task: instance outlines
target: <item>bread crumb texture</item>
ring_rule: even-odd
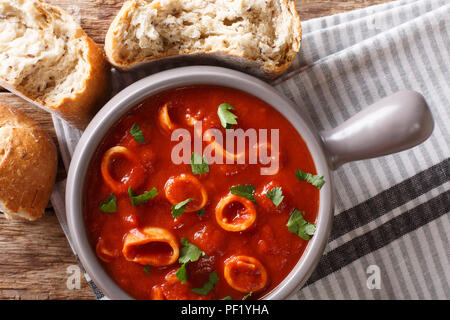
[[[57,7],[38,0],[0,0],[0,80],[5,87],[15,93],[50,111],[55,112],[79,128],[85,126],[92,115],[92,105],[99,101],[99,96],[104,95],[107,69],[103,52],[83,31],[71,15]]]
[[[0,0],[0,49],[1,55],[0,76],[12,85],[21,87],[26,91],[27,95],[45,105],[51,106],[58,102],[62,96],[74,95],[83,90],[83,82],[79,81],[87,72],[88,65],[86,61],[87,45],[81,38],[76,36],[76,32],[79,28],[74,20],[70,16],[65,15],[51,7],[45,8],[37,1],[17,0]]]
[[[111,50],[106,49],[110,59],[114,64],[129,65],[138,62],[183,54],[203,53],[224,53],[260,62],[264,67],[273,70],[286,69],[294,59],[296,54],[299,50],[301,34],[300,22],[293,2],[285,0],[157,0],[150,2],[139,0],[133,0],[125,3],[119,15],[113,23],[109,32],[112,39]]]
[[[34,220],[42,216],[48,203],[55,180],[57,167],[57,156],[56,147],[50,137],[39,125],[17,110],[0,104],[0,212],[4,212],[7,219]]]

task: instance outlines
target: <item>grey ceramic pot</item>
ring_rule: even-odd
[[[380,156],[400,151],[419,144],[429,136],[433,129],[433,119],[425,101],[421,95],[412,91],[401,91],[368,107],[333,130],[318,133],[310,124],[306,117],[299,113],[295,105],[267,83],[246,74],[232,70],[215,67],[196,66],[174,69],[152,75],[133,84],[125,89],[108,102],[94,118],[83,134],[74,153],[67,180],[66,199],[67,217],[71,238],[76,251],[87,272],[101,290],[111,299],[131,299],[108,275],[102,267],[89,243],[83,219],[83,189],[86,173],[93,154],[110,127],[118,121],[128,110],[147,98],[161,91],[176,87],[200,84],[216,85],[234,88],[250,93],[271,105],[286,117],[305,140],[314,160],[318,173],[323,174],[326,184],[320,189],[320,202],[317,220],[317,229],[301,258],[287,277],[263,299],[284,299],[303,286],[313,271],[323,253],[331,229],[333,214],[333,186],[332,171],[346,162]]]

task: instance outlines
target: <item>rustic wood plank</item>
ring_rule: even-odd
[[[0,299],[92,299],[93,295],[86,281],[82,278],[80,290],[69,290],[66,285],[67,277],[67,268],[72,265],[78,265],[69,247],[64,234],[59,226],[56,216],[51,212],[47,212],[44,217],[35,223],[31,223],[12,221],[0,218],[0,250],[1,254],[0,263]]]
[[[297,9],[300,17],[302,21],[305,21],[311,19],[335,14],[347,11],[354,10],[362,8],[373,5],[380,4],[392,1],[392,0],[326,0],[295,0]]]
[[[83,277],[81,283],[81,288],[77,290],[69,290],[66,285],[67,277],[67,267],[78,264],[75,259],[62,230],[53,211],[49,209],[43,218],[33,223],[9,221],[0,216],[0,299],[91,299],[95,298]],[[49,0],[53,4],[59,5],[77,17],[85,31],[98,43],[102,46],[107,28],[122,4],[122,0]],[[390,1],[388,0],[296,0],[297,8],[303,21],[314,18],[360,8]],[[56,142],[56,138],[50,115],[44,111],[9,93],[0,92],[0,101],[18,108],[37,121],[47,130]],[[65,174],[60,162],[58,179],[64,178]]]

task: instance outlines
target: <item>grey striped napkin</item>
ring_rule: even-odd
[[[329,243],[319,265],[303,289],[293,295],[291,299],[450,299],[450,252],[449,247],[450,216],[449,124],[450,96],[450,32],[449,28],[450,6],[447,0],[402,0],[351,12],[303,22],[303,35],[302,50],[294,64],[282,78],[276,80],[273,84],[296,104],[311,120],[318,130],[328,129],[336,126],[362,109],[383,97],[402,89],[412,89],[422,93],[430,105],[436,124],[433,134],[426,142],[415,148],[395,155],[343,165],[335,174],[336,199],[334,223]],[[80,134],[55,117],[54,122],[64,163],[67,169]],[[52,196],[53,205],[67,236],[64,205],[64,183],[57,185]],[[131,74],[115,74],[116,90],[156,70],[145,70]],[[98,299],[105,297],[86,276]],[[381,281],[372,281],[378,273]]]

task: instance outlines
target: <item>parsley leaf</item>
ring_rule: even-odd
[[[149,270],[151,267],[151,265],[147,265],[144,267],[144,271],[147,276],[149,274]]]
[[[222,300],[233,300],[231,296],[227,296],[221,299]]]
[[[188,274],[186,268],[186,263],[183,263],[181,267],[177,270],[175,276],[176,274],[177,279],[181,281],[182,284],[185,284],[188,279]]]
[[[232,194],[240,196],[252,201],[253,202],[256,204],[257,204],[254,197],[255,189],[252,185],[248,184],[244,185],[241,185],[233,186],[229,189]]]
[[[193,174],[198,175],[200,174],[209,172],[209,167],[206,158],[198,154],[193,152],[191,156],[191,169],[193,173]]]
[[[199,259],[201,255],[205,255],[206,254],[196,246],[190,243],[186,238],[182,238],[180,242],[183,246],[180,251],[180,254],[178,262],[183,264],[177,271],[175,275],[180,280],[182,284],[185,284],[188,279],[188,274],[186,269],[186,265],[191,262],[195,262]]]
[[[136,142],[141,143],[145,143],[146,141],[144,135],[139,126],[135,123],[134,123],[130,130],[130,133],[133,137]]]
[[[145,191],[143,194],[136,196],[134,194],[131,187],[129,187],[128,192],[132,206],[138,206],[147,202],[152,199],[158,195],[156,188],[154,188],[149,191]]]
[[[103,212],[108,213],[112,213],[116,212],[117,208],[117,200],[114,194],[115,193],[111,193],[109,197],[99,206],[99,209]]]
[[[296,170],[296,175],[298,180],[302,181],[306,181],[308,182],[317,188],[320,189],[325,183],[323,176],[319,175],[313,175],[300,170]]]
[[[230,129],[232,124],[233,125],[237,124],[236,118],[238,117],[228,110],[235,110],[234,107],[227,103],[221,103],[223,104],[219,105],[217,113],[221,122],[221,125],[226,129]]]
[[[193,198],[189,198],[177,204],[173,205],[171,209],[172,209],[171,213],[173,217],[177,218],[179,217],[184,213],[186,204],[190,202],[196,200]]]
[[[179,262],[184,264],[190,262],[194,262],[198,260],[202,254],[204,254],[198,247],[191,243],[185,238],[182,238],[180,242],[183,246],[180,251]]]
[[[303,214],[302,212],[296,209],[294,209],[290,216],[290,217],[286,225],[291,233],[297,234],[299,237],[305,240],[310,240],[311,236],[314,235],[316,228],[315,224],[310,223],[304,219]]]
[[[242,300],[246,300],[250,297],[252,296],[253,292],[252,291],[250,292],[242,298]]]
[[[217,273],[215,271],[209,275],[208,281],[204,283],[204,285],[200,288],[195,288],[190,291],[192,292],[201,295],[205,296],[206,295],[211,291],[218,282],[219,280]]]
[[[199,216],[202,216],[206,214],[206,210],[202,208],[202,209],[199,210],[198,213]]]
[[[266,197],[272,200],[273,204],[277,207],[280,205],[284,198],[284,197],[282,194],[282,188],[280,187],[276,187],[278,188],[273,188],[270,190],[266,192]]]

